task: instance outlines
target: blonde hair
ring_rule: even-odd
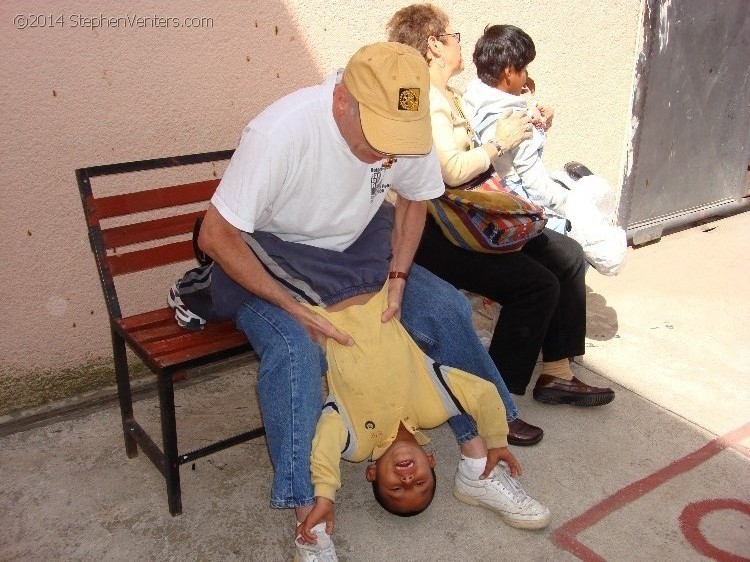
[[[424,58],[429,61],[427,56],[428,50],[428,37],[432,36],[439,38],[438,36],[445,33],[449,23],[449,18],[446,13],[432,4],[426,3],[422,4],[413,4],[397,11],[386,25],[387,36],[389,41],[402,43],[411,46],[421,53]]]

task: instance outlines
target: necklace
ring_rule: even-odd
[[[464,122],[464,127],[471,142],[478,146],[481,144],[477,135],[471,126],[463,111],[461,102],[460,98],[457,93],[452,93],[452,98],[453,104],[459,116]]]
[[[392,155],[382,161],[382,165],[383,169],[390,169],[397,160],[394,156],[393,157]]]

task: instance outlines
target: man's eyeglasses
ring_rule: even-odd
[[[456,32],[454,33],[446,33],[440,34],[437,36],[438,38],[447,36],[451,36],[455,38],[458,43],[460,43],[460,40],[461,36],[460,32]]]

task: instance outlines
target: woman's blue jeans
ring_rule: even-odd
[[[259,376],[257,387],[269,451],[275,474],[272,487],[271,507],[290,508],[315,503],[310,474],[310,460],[311,446],[322,404],[322,377],[327,369],[324,351],[311,340],[306,330],[281,308],[251,295],[237,311],[235,318],[237,327],[244,332],[260,358]],[[467,299],[452,286],[416,264],[411,269],[403,300],[401,321],[416,342],[434,361],[459,368],[495,383],[505,405],[509,422],[517,417],[517,408],[496,367],[473,330],[471,307]],[[460,444],[477,435],[475,422],[467,414],[452,418],[449,422]]]

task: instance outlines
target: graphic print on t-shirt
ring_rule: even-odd
[[[376,196],[388,190],[390,187],[389,183],[383,183],[383,175],[385,171],[390,168],[392,164],[389,160],[385,162],[381,162],[379,167],[374,167],[370,168],[371,174],[371,203]]]

